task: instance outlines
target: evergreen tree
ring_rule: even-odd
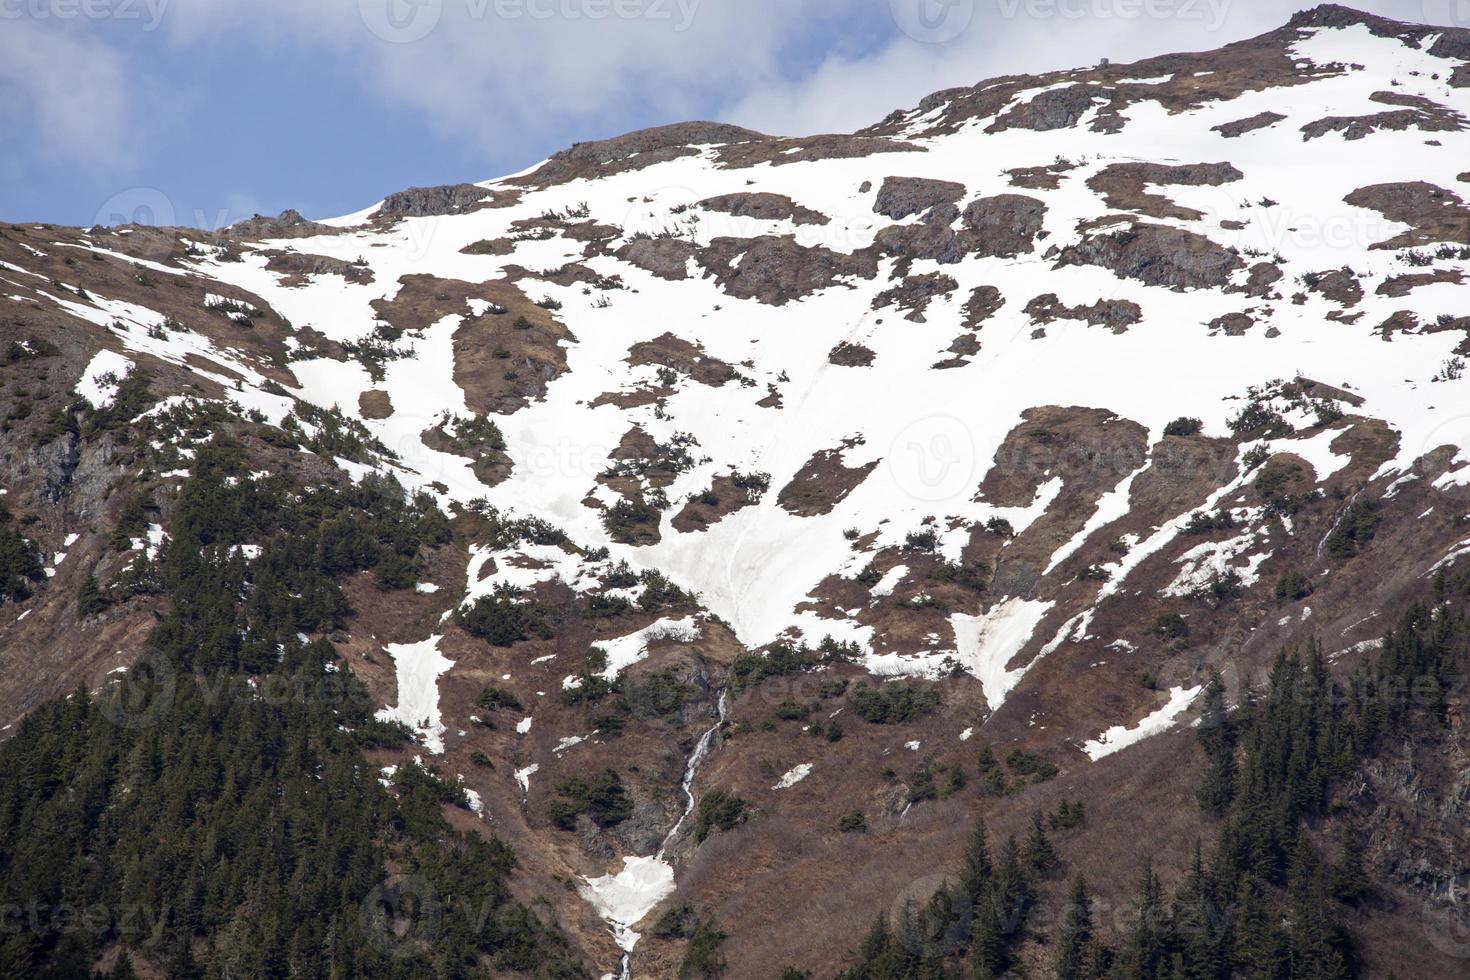
[[[1025,848],[1025,860],[1030,869],[1043,876],[1058,864],[1058,856],[1046,833],[1040,813],[1034,813]]]
[[[1146,862],[1140,879],[1138,896],[1134,913],[1118,956],[1118,975],[1121,980],[1160,980],[1164,975],[1169,938],[1161,884],[1153,871],[1151,862]]]
[[[109,602],[102,593],[94,569],[88,571],[80,590],[78,600],[78,618],[86,619],[100,614],[108,608]]]
[[[1218,673],[1213,673],[1207,686],[1197,733],[1197,737],[1206,755],[1207,765],[1196,795],[1204,812],[1212,816],[1222,816],[1232,800],[1235,790],[1235,761],[1236,741],[1234,727],[1228,715],[1223,684]]]
[[[1079,874],[1074,879],[1067,908],[1061,923],[1054,956],[1055,980],[1086,980],[1094,975],[1094,927],[1091,908],[1092,900],[1084,878]]]

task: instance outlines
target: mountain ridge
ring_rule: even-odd
[[[7,353],[6,495],[47,570],[0,631],[0,645],[32,667],[0,679],[7,723],[78,686],[104,693],[140,654],[162,602],[128,583],[173,534],[174,504],[211,425],[239,431],[251,467],[315,484],[390,476],[446,516],[451,535],[343,577],[350,616],[324,635],[388,720],[406,724],[419,744],[370,756],[383,767],[425,757],[474,793],[480,810],[450,812],[456,829],[501,835],[523,860],[522,895],[550,902],[580,955],[607,971],[630,949],[632,976],[674,975],[682,939],[654,926],[683,903],[715,915],[735,976],[771,976],[790,963],[839,969],[876,913],[962,848],[971,809],[1008,834],[1077,794],[1093,814],[1075,861],[1114,904],[1133,886],[1105,870],[1137,857],[1143,842],[1099,848],[1147,817],[1170,885],[1207,829],[1186,765],[1214,676],[1243,711],[1282,651],[1317,643],[1339,674],[1369,663],[1398,611],[1470,552],[1470,436],[1463,370],[1470,344],[1463,285],[1470,268],[1470,32],[1400,24],[1329,4],[1225,49],[979,83],[938,93],[857,133],[780,138],[718,123],[682,123],[576,145],[519,174],[475,184],[409,189],[344,218],[257,217],[215,235],[185,228],[0,228],[0,326]],[[914,787],[969,769],[982,746],[1036,760],[998,798],[963,780],[940,800]],[[1452,893],[1463,830],[1447,819],[1405,900]],[[1400,874],[1406,843],[1385,826],[1368,835],[1376,870]],[[1378,965],[1456,962],[1381,936]],[[87,615],[77,597],[91,582],[105,606]],[[267,540],[234,542],[248,566]],[[618,787],[574,781],[614,769]],[[855,812],[867,834],[837,830]]]

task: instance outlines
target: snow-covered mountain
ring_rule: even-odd
[[[1314,640],[1346,666],[1372,651],[1398,604],[1470,547],[1470,31],[1415,27],[1323,6],[1264,36],[1207,52],[981,83],[937,94],[856,134],[776,138],[725,125],[692,122],[576,146],[523,173],[474,185],[411,189],[342,219],[257,218],[215,236],[174,229],[9,226],[0,240],[0,323],[24,348],[38,323],[62,338],[76,394],[95,411],[109,407],[129,373],[148,371],[163,410],[205,399],[316,442],[319,456],[355,476],[388,472],[456,517],[456,542],[426,566],[411,599],[364,603],[343,648],[395,718],[483,798],[482,817],[528,852],[534,874],[571,879],[633,949],[641,920],[676,888],[685,901],[741,891],[724,918],[748,955],[739,976],[776,975],[752,930],[770,929],[826,962],[886,898],[852,911],[807,855],[844,811],[879,813],[902,847],[951,847],[953,820],[910,811],[884,788],[879,769],[972,754],[981,742],[1041,752],[1063,771],[1061,791],[1100,801],[1118,784],[1143,808],[1171,806],[1169,778],[1137,775],[1171,760],[1212,669],[1239,695],[1282,650]],[[863,728],[838,742],[761,730],[774,705],[820,700],[804,688],[734,683],[742,652],[825,655],[850,682],[936,681],[944,708],[902,729]],[[671,665],[697,691],[663,736],[617,743],[559,692]],[[608,765],[638,759],[639,833],[567,839],[542,816],[559,777]],[[473,638],[451,613],[484,599],[589,613],[579,626],[497,648]],[[738,869],[718,839],[697,847],[682,816],[717,781],[767,814]],[[139,635],[120,617],[105,642],[4,691],[10,718],[82,677],[128,664]],[[133,479],[83,455],[95,483],[87,503],[38,525],[61,583],[68,553],[105,550],[106,480]],[[15,649],[54,646],[71,616],[43,590],[0,640]],[[51,461],[14,450],[6,503],[48,499]],[[475,692],[496,677],[526,708],[515,726],[476,728]],[[907,879],[873,853],[855,882],[881,896]],[[809,908],[786,907],[778,861],[810,890]],[[1181,817],[1157,832],[1165,851],[1197,831]],[[593,922],[581,934],[604,970],[614,966]],[[145,474],[164,485],[188,475],[187,451],[174,471]]]

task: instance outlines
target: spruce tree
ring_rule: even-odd
[[[1044,875],[1058,864],[1058,856],[1046,833],[1040,813],[1034,813],[1025,848],[1025,859],[1028,866],[1037,874]]]
[[[1059,931],[1054,958],[1056,980],[1085,980],[1093,975],[1094,949],[1094,929],[1091,906],[1092,900],[1084,878],[1079,874],[1074,879],[1067,908],[1064,914]]]

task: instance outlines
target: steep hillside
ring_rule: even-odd
[[[556,968],[662,978],[724,958],[727,977],[772,977],[791,965],[828,977],[854,965],[874,917],[930,896],[961,859],[978,815],[998,840],[1080,799],[1061,855],[1109,911],[1130,904],[1146,857],[1171,892],[1229,817],[1196,799],[1216,751],[1194,728],[1221,699],[1246,726],[1282,652],[1315,650],[1339,680],[1371,662],[1415,602],[1461,617],[1470,540],[1470,31],[1409,26],[1327,5],[1263,36],[1214,51],[981,83],[937,94],[858,133],[783,139],[715,123],[685,123],[572,147],[526,172],[481,184],[411,189],[346,218],[259,217],[218,234],[167,228],[0,227],[0,505],[0,721],[6,733],[78,687],[106,699],[186,602],[191,553],[217,547],[251,630],[361,680],[381,722],[401,723],[412,742],[367,738],[375,767],[423,762],[466,792],[445,825],[508,843],[519,864],[503,886],[544,917]],[[1290,809],[1325,854],[1342,833],[1361,834],[1379,899],[1347,906],[1363,975],[1449,976],[1466,966],[1452,923],[1465,912],[1465,721],[1449,667],[1434,709],[1332,771],[1338,803]],[[310,487],[396,480],[416,515],[445,515],[444,531],[315,537],[313,520],[364,521],[352,509],[311,511]],[[228,488],[280,478],[278,509],[204,533],[190,502],[220,441],[239,447]],[[1036,885],[1050,919],[1017,941],[1015,969],[1047,976],[1067,887],[1059,871]],[[252,612],[251,589],[291,590],[293,561],[316,570],[328,610]],[[109,932],[85,954],[163,966],[165,950]],[[490,970],[525,967],[497,939],[468,955]],[[276,666],[222,656],[208,665],[258,681]],[[380,858],[389,883],[411,874],[391,846]],[[1110,943],[1128,932],[1110,912],[1098,931]]]

